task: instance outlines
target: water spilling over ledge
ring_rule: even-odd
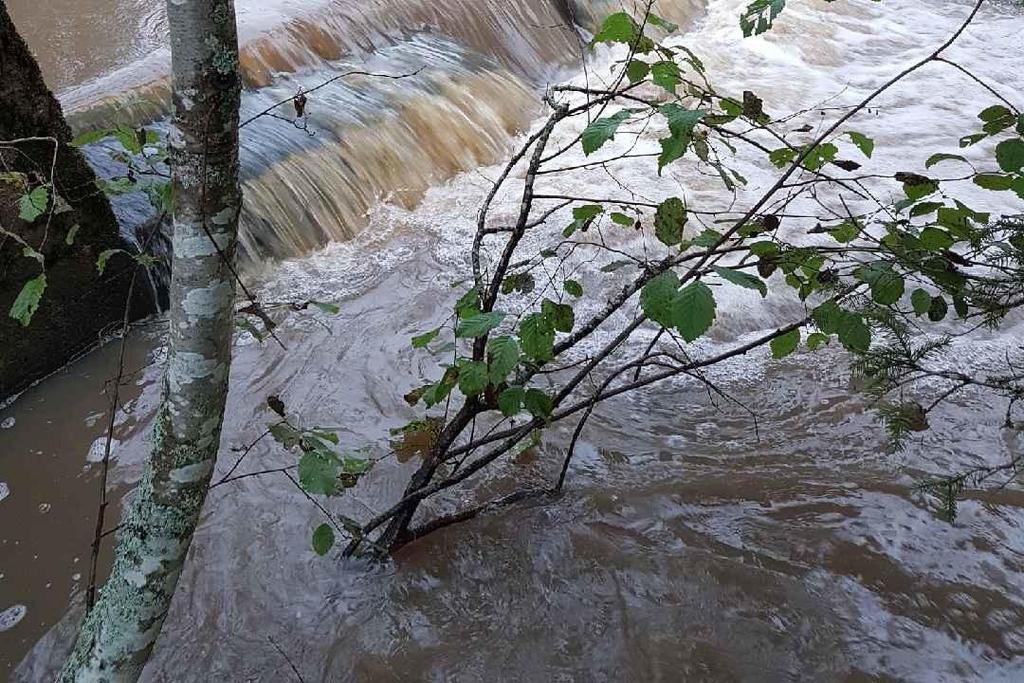
[[[472,0],[358,2],[339,0],[258,30],[242,26],[241,68],[247,91],[243,99],[243,118],[350,69],[417,76],[400,81],[366,77],[345,79],[310,96],[310,136],[274,118],[255,122],[242,135],[245,197],[241,251],[246,262],[302,255],[333,240],[349,239],[364,226],[366,211],[383,198],[411,208],[425,189],[464,170],[498,161],[512,135],[521,130],[538,111],[538,90],[581,57],[583,34],[616,5],[609,0],[570,3],[565,0]],[[166,116],[170,96],[165,48],[110,73],[64,91],[61,96],[73,124],[78,130],[150,123]],[[660,13],[681,23],[697,15],[701,5],[697,0],[662,0]]]

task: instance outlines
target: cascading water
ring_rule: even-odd
[[[681,381],[617,400],[595,414],[565,497],[552,504],[520,507],[449,530],[405,550],[393,566],[341,565],[313,557],[307,538],[319,515],[283,477],[254,477],[215,490],[148,680],[283,680],[291,669],[267,638],[273,638],[309,680],[546,680],[1019,680],[1024,674],[1024,495],[1015,486],[965,500],[957,524],[938,523],[911,489],[917,476],[1003,460],[1021,448],[1019,437],[998,431],[1004,411],[967,392],[945,407],[927,434],[898,457],[882,455],[884,435],[849,384],[840,352],[768,362],[758,354],[719,368],[714,378],[735,395],[764,407],[757,430],[743,410],[711,403],[701,387]],[[572,38],[554,38],[549,54],[536,51],[541,29],[560,21],[556,5],[483,2],[492,25],[489,51],[471,40],[471,5],[384,2],[343,7],[367,27],[335,54],[317,37],[316,58],[369,65],[374,71],[408,72],[429,56],[429,69],[413,80],[348,82],[313,99],[315,139],[273,120],[255,123],[247,144],[247,251],[253,255],[314,253],[277,264],[261,274],[261,294],[267,301],[337,300],[343,311],[335,318],[292,317],[278,330],[289,351],[242,338],[236,351],[221,473],[267,425],[262,399],[273,393],[311,424],[338,426],[345,447],[385,454],[390,430],[416,416],[401,396],[438,372],[433,358],[409,348],[409,337],[444,320],[454,294],[449,284],[464,277],[477,209],[512,133],[529,125],[539,87],[579,51]],[[963,1],[794,0],[772,35],[740,42],[736,22],[743,0],[716,0],[681,39],[702,57],[719,88],[757,90],[773,113],[854,101],[944,38],[966,12]],[[37,478],[38,465],[19,465],[0,504],[0,539],[17,581],[0,578],[0,609],[23,604],[28,612],[1,640],[10,667],[65,609],[91,535],[94,472],[78,472],[103,420],[81,421],[106,400],[97,394],[114,355],[108,349],[28,392],[0,415],[17,421],[0,435],[12,456],[57,471],[69,499],[58,501]],[[921,164],[922,154],[955,142],[983,103],[967,79],[951,70],[928,69],[881,100],[877,114],[856,121],[879,144],[872,166],[883,172]],[[953,54],[1010,93],[1024,91],[1019,65],[1024,18],[1015,2],[991,2]],[[717,182],[674,165],[661,180],[649,166],[631,164],[552,180],[553,191],[589,186],[611,196],[624,184],[652,197],[685,191],[690,204],[714,208],[732,201]],[[158,364],[141,370],[117,432],[115,479],[123,487],[137,478],[161,372]],[[784,296],[760,297],[723,290],[710,345],[733,342],[770,327],[800,305]],[[548,473],[568,435],[559,428],[546,436],[537,460],[504,463],[464,496],[467,503]],[[390,462],[332,507],[363,518],[399,496],[410,466]],[[281,48],[294,61],[245,103],[254,112],[327,74],[323,63]],[[58,658],[74,616],[65,618],[18,669],[15,680],[42,680]],[[1022,329],[1016,323],[956,350],[962,368],[999,359]],[[246,459],[247,472],[290,464],[294,457],[263,442]],[[386,6],[434,24],[451,19],[448,31],[409,31],[409,19],[388,19]],[[588,292],[622,284],[591,266],[580,273]],[[771,170],[753,162],[740,167],[755,192]],[[983,201],[996,211],[1020,211],[1012,202],[986,194]],[[599,53],[589,66],[589,75],[608,73],[610,55]],[[674,20],[692,5],[680,1],[659,12]],[[511,194],[498,200],[496,219],[518,205]],[[615,236],[624,249],[642,249],[641,236]],[[153,342],[135,341],[132,370]],[[585,24],[611,3],[591,3]],[[656,146],[657,131],[647,131],[640,144]],[[564,144],[579,130],[559,131]]]

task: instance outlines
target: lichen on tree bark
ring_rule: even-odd
[[[60,681],[135,681],[142,673],[167,614],[207,494],[217,454],[227,392],[233,322],[234,277],[229,264],[234,255],[241,196],[238,184],[238,114],[240,83],[237,71],[237,41],[233,3],[229,0],[167,0],[171,38],[175,113],[170,136],[174,201],[174,252],[167,366],[162,403],[157,416],[151,457],[119,531],[112,572],[94,609],[85,617],[74,649],[61,674]]]

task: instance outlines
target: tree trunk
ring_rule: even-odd
[[[65,200],[73,211],[27,223],[18,218],[17,201],[22,191],[6,183],[0,189],[0,224],[42,252],[47,270],[47,289],[30,327],[24,328],[7,314],[24,283],[40,274],[39,263],[23,255],[22,246],[8,236],[0,235],[0,335],[5,347],[0,357],[0,400],[17,392],[35,380],[62,366],[75,354],[96,342],[104,326],[123,317],[134,263],[122,253],[112,260],[105,276],[99,276],[95,265],[98,254],[108,249],[126,248],[107,198],[97,187],[95,174],[79,150],[69,144],[73,136],[58,101],[47,88],[39,68],[26,43],[17,32],[4,3],[0,0],[0,172],[31,177],[36,184],[53,182],[54,192]],[[143,296],[137,302],[137,313],[144,314],[151,310]],[[74,228],[75,236],[70,245],[65,237]]]
[[[112,572],[95,607],[85,618],[74,649],[61,675],[60,681],[135,681],[140,675],[165,620],[207,494],[217,454],[227,392],[233,324],[234,280],[229,264],[234,255],[241,198],[238,183],[238,113],[240,93],[235,15],[232,0],[167,0],[171,39],[175,113],[170,136],[174,199],[174,258],[172,270],[169,351],[162,403],[157,415],[152,455],[120,528]]]

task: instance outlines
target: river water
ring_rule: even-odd
[[[681,380],[611,402],[595,413],[561,499],[509,509],[439,533],[405,549],[386,567],[314,556],[308,540],[320,514],[280,475],[248,478],[213,490],[179,591],[147,675],[148,681],[297,681],[283,651],[307,681],[646,680],[1015,681],[1024,679],[1024,492],[1018,484],[967,497],[954,524],[942,522],[913,485],[925,474],[1008,460],[1023,447],[1017,432],[1001,429],[1006,405],[974,393],[957,394],[901,454],[886,453],[884,430],[850,384],[845,357],[834,349],[773,362],[755,353],[716,369],[712,378],[755,412],[710,398],[702,387]],[[578,77],[577,45],[553,2],[355,1],[297,9],[293,3],[240,3],[250,112],[353,63],[392,73],[428,69],[400,83],[356,81],[313,98],[315,137],[262,122],[245,133],[247,273],[266,301],[337,301],[340,315],[292,314],[279,330],[288,351],[241,336],[236,346],[220,473],[271,421],[263,399],[273,393],[310,424],[337,427],[344,446],[381,456],[388,452],[388,431],[416,417],[401,396],[437,372],[434,358],[409,349],[408,338],[445,318],[466,265],[476,209],[516,135],[536,124],[538,93],[549,80]],[[104,384],[114,373],[118,346],[111,343],[29,390],[0,412],[0,669],[15,680],[43,680],[58,660],[78,617],[98,492],[96,459],[108,415]],[[682,41],[701,55],[719,87],[759,91],[772,113],[853,102],[947,36],[969,9],[961,0],[794,1],[771,36],[738,42],[739,0],[662,2],[661,14],[687,22]],[[15,0],[11,9],[79,126],[111,120],[160,118],[164,67],[162,3],[145,0],[61,3],[45,8]],[[988,99],[952,69],[928,68],[885,97],[855,125],[879,143],[872,169],[916,168],[932,150],[952,148]],[[132,335],[114,452],[113,488],[123,494],[139,476],[160,379],[159,319]],[[1014,2],[992,1],[952,54],[1013,97],[1023,91],[1024,16]],[[723,207],[732,198],[679,163],[660,180],[653,169],[632,165],[551,180],[551,188],[613,194],[621,182],[655,198],[685,189],[691,206]],[[712,338],[695,352],[736,343],[800,310],[796,301],[722,289]],[[550,477],[569,437],[562,428],[549,430],[535,455],[504,463],[457,497],[464,504]],[[413,464],[386,460],[354,491],[328,506],[364,518],[397,499]],[[1020,344],[1021,320],[954,347],[950,368],[996,368]],[[289,465],[294,457],[263,441],[247,456],[240,473]],[[753,192],[769,178],[766,168],[742,165]],[[609,54],[597,53],[587,68],[591,78],[608,69]],[[581,264],[588,292],[609,277]],[[985,197],[994,211],[1021,211],[1002,197]],[[514,195],[499,198],[497,216],[514,211]],[[73,19],[84,12],[96,17],[96,32]],[[621,247],[642,248],[632,236]]]

